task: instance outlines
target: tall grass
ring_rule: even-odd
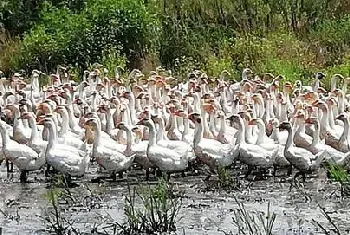
[[[178,215],[182,205],[181,197],[175,194],[175,189],[173,185],[161,179],[155,187],[147,186],[140,186],[137,188],[128,187],[128,194],[125,198],[124,205],[124,209],[125,223],[113,222],[112,225],[119,230],[119,234],[143,234],[141,233],[150,234],[154,234],[175,231],[176,229],[176,224],[179,220]],[[137,205],[140,203],[141,207]]]

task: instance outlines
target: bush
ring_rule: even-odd
[[[128,55],[128,60],[131,66],[140,66],[140,60],[148,50],[152,50],[153,33],[156,23],[148,13],[141,0],[130,0],[118,1],[106,0],[92,1],[86,1],[86,7],[83,11],[76,13],[65,7],[57,8],[49,4],[42,10],[40,19],[37,25],[24,35],[19,54],[19,64],[10,64],[16,68],[22,68],[31,69],[38,68],[44,71],[50,71],[54,70],[56,66],[60,64],[85,68],[106,56],[105,51],[115,50],[116,47],[120,48],[121,53]]]

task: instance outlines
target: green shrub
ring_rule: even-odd
[[[57,8],[47,4],[41,13],[41,17],[37,25],[24,35],[19,56],[20,62],[13,67],[30,69],[39,68],[45,71],[53,71],[57,65],[62,64],[69,66],[76,66],[85,69],[88,65],[100,60],[104,55],[106,51],[114,50],[116,47],[120,48],[121,53],[127,55],[131,65],[136,66],[140,65],[139,60],[143,57],[145,53],[152,49],[152,42],[157,39],[153,35],[156,26],[156,22],[147,12],[141,0],[128,0],[120,1],[104,0],[92,1],[86,1],[86,7],[83,11],[76,13],[65,7]]]

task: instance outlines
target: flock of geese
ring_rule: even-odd
[[[247,177],[256,171],[266,173],[268,169],[274,176],[278,170],[286,169],[288,177],[295,171],[294,177],[302,176],[305,181],[306,174],[317,171],[320,167],[332,164],[342,165],[346,170],[350,169],[349,120],[349,106],[350,98],[346,93],[350,79],[338,74],[332,75],[329,91],[322,86],[326,74],[320,72],[316,74],[311,86],[305,86],[300,80],[292,84],[280,75],[276,77],[269,73],[257,76],[248,68],[243,70],[241,80],[237,82],[229,79],[230,74],[225,70],[216,78],[209,78],[206,73],[196,70],[189,74],[185,82],[180,82],[163,69],[158,68],[147,76],[135,69],[124,79],[119,75],[118,68],[115,78],[108,78],[106,69],[85,71],[81,83],[72,81],[64,68],[60,67],[55,74],[50,74],[50,85],[39,87],[39,80],[42,73],[35,69],[26,80],[18,72],[10,78],[0,78],[0,97],[1,118],[0,123],[1,141],[0,162],[6,164],[7,172],[13,172],[13,165],[20,171],[20,182],[27,182],[28,172],[45,168],[45,175],[57,173],[64,174],[70,183],[71,177],[83,177],[91,164],[97,164],[102,171],[110,172],[113,181],[137,165],[146,171],[146,179],[152,171],[156,174],[191,171],[199,165],[206,165],[214,173],[219,167],[246,166],[245,176]]]

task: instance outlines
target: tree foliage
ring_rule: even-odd
[[[113,51],[119,56],[126,56],[129,67],[141,67],[147,63],[147,58],[154,58],[162,64],[182,74],[194,67],[205,68],[209,73],[218,74],[222,68],[236,72],[247,66],[260,71],[283,73],[292,78],[306,77],[311,75],[315,70],[324,69],[331,71],[349,64],[350,52],[350,2],[346,0],[214,0],[45,0],[0,0],[0,27],[3,29],[0,34],[0,48],[7,53],[0,54],[0,65],[3,70],[31,69],[38,68],[47,71],[54,70],[58,63],[83,69],[95,62],[102,61],[106,56],[106,51]]]

